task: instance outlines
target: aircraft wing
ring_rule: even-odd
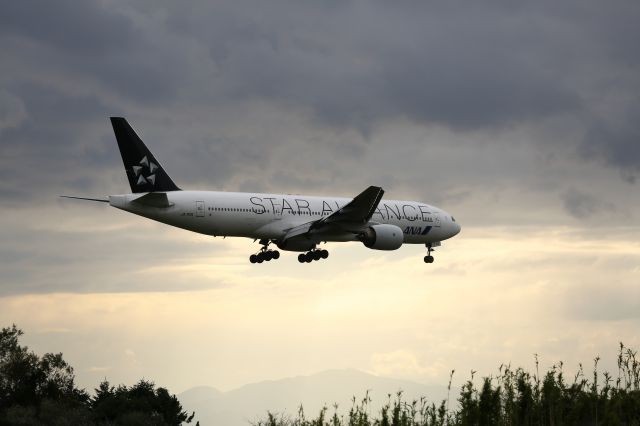
[[[297,237],[316,238],[322,240],[322,234],[337,234],[347,232],[358,233],[368,224],[384,193],[382,188],[374,186],[370,186],[358,195],[350,202],[337,211],[326,217],[294,227],[288,230],[283,239],[286,240]]]
[[[339,210],[326,217],[314,222],[311,229],[316,229],[332,225],[342,229],[355,226],[359,227],[366,224],[370,220],[385,192],[382,188],[374,186],[370,186],[354,198],[354,199]]]

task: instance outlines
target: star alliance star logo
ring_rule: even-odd
[[[133,174],[138,178],[136,184],[139,185],[145,185],[148,183],[154,186],[156,177],[155,172],[158,168],[158,165],[148,160],[147,156],[144,156],[137,166],[132,166]],[[147,176],[144,175],[147,174]]]

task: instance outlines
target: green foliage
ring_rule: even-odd
[[[640,426],[640,362],[636,352],[620,344],[618,356],[618,376],[614,383],[608,372],[600,374],[598,370],[599,357],[594,360],[594,369],[591,380],[586,377],[581,366],[572,383],[568,384],[565,380],[562,363],[554,366],[541,377],[538,370],[538,360],[536,355],[536,370],[534,375],[521,368],[513,369],[509,366],[501,365],[497,377],[482,377],[480,388],[475,386],[473,370],[470,378],[461,388],[457,408],[450,410],[448,398],[437,405],[423,398],[410,402],[404,401],[400,392],[393,398],[389,397],[388,401],[376,415],[371,416],[371,400],[368,393],[358,404],[353,398],[351,410],[345,415],[339,415],[335,405],[333,414],[329,419],[326,406],[315,419],[307,419],[301,406],[297,418],[290,418],[271,413],[267,413],[267,419],[259,421],[255,426],[537,426],[600,425]]]
[[[183,411],[179,401],[164,388],[156,388],[152,382],[141,380],[130,388],[121,385],[114,389],[105,379],[96,390],[96,395],[90,402],[94,420],[100,424],[146,425],[151,424],[160,426],[179,425],[183,422],[191,422],[193,415],[189,416]]]
[[[123,385],[113,388],[106,380],[100,383],[93,398],[84,390],[75,387],[73,368],[65,362],[61,354],[44,354],[41,358],[18,343],[22,332],[14,325],[9,328],[3,328],[0,334],[0,426],[11,425],[91,426],[96,425],[127,425],[180,426],[183,422],[190,423],[195,414],[189,416],[183,410],[177,398],[162,387],[156,388],[153,382],[142,380],[129,388]]]

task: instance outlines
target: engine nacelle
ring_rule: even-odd
[[[367,248],[379,250],[395,250],[401,247],[404,241],[402,229],[397,226],[388,224],[381,224],[379,225],[374,225],[368,228],[360,235],[360,239]]]

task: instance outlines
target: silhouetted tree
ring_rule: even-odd
[[[0,424],[30,424],[30,419],[37,419],[46,415],[53,416],[55,412],[73,413],[73,418],[85,418],[88,411],[86,405],[89,400],[88,394],[83,390],[77,389],[74,384],[73,368],[64,361],[61,354],[54,354],[48,353],[40,357],[18,343],[19,339],[23,332],[14,326],[0,330]]]
[[[183,422],[190,423],[195,414],[188,416],[175,396],[170,394],[165,388],[155,388],[154,383],[149,381],[141,380],[130,388],[121,385],[114,389],[105,379],[95,391],[96,395],[91,402],[94,421],[101,423],[132,424],[179,425]]]
[[[86,391],[75,386],[73,368],[64,361],[61,353],[55,354],[47,353],[40,357],[19,344],[19,339],[23,332],[14,325],[0,330],[0,425],[12,425],[39,426],[44,424],[54,426],[130,425],[179,426],[184,422],[190,423],[195,415],[188,416],[175,396],[162,387],[156,388],[153,382],[141,380],[130,388],[123,385],[113,388],[105,379],[95,390],[95,395],[92,399]]]

